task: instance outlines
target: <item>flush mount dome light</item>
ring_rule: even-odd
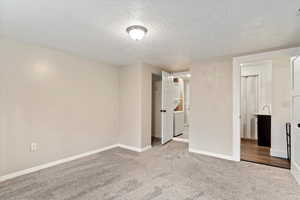
[[[147,32],[147,29],[145,27],[137,25],[135,25],[128,27],[126,30],[127,32],[133,40],[139,40],[143,39]]]

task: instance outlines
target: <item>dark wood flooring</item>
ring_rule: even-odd
[[[270,148],[268,147],[257,146],[257,140],[255,140],[241,139],[241,160],[246,161],[254,162],[256,163],[268,165],[278,167],[289,169],[290,169],[290,163],[288,160],[271,156],[270,153]]]

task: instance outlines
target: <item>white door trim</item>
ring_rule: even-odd
[[[293,57],[299,55],[300,55],[300,47],[296,47],[298,48],[293,48],[285,49],[263,53],[248,55],[247,56],[235,57],[233,59],[233,75],[232,79],[233,83],[233,116],[232,114],[233,120],[233,143],[232,147],[233,155],[233,160],[238,161],[240,161],[240,117],[241,111],[240,113],[241,98],[240,100],[241,93],[240,88],[241,90],[241,77],[240,79],[241,71],[241,64],[251,63],[258,62],[267,62],[271,61],[275,56],[289,55],[287,56]]]

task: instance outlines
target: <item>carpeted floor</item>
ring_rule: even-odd
[[[156,146],[147,152],[137,153],[118,148],[114,149],[38,172],[0,183],[0,200],[111,200],[116,199],[121,200],[227,200],[295,200],[300,199],[300,188],[290,174],[288,170],[250,163],[244,162],[239,163],[188,153],[187,148],[187,143],[171,142],[163,146]]]

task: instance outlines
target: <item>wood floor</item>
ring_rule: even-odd
[[[267,147],[258,146],[256,140],[253,140],[241,139],[241,160],[253,162],[278,167],[289,169],[290,169],[290,163],[288,160],[270,156],[270,149],[271,148]]]

